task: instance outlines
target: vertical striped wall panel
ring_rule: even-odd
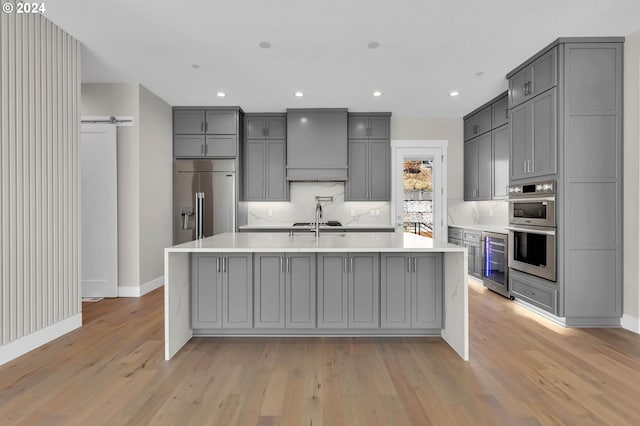
[[[42,16],[35,14],[19,15],[15,13],[0,13],[1,82],[0,87],[0,208],[0,345],[6,344],[81,312],[80,277],[79,157],[80,43]]]

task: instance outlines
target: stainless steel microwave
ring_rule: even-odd
[[[513,185],[509,187],[509,223],[513,225],[520,225],[550,227],[556,227],[556,221],[555,186],[555,181],[546,181],[537,183]]]

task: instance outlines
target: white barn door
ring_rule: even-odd
[[[82,240],[81,251],[82,273],[82,297],[118,297],[117,206],[117,141],[115,124],[81,124],[81,226]]]

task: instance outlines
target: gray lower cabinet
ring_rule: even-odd
[[[464,144],[464,197],[465,201],[485,200],[491,200],[492,184],[492,134],[489,132],[475,138]]]
[[[250,139],[246,139],[244,149],[244,201],[287,201],[289,197],[289,187],[286,177],[286,142],[282,140]]]
[[[207,254],[192,254],[192,328],[235,328],[239,329],[252,328],[253,324],[252,315],[252,294],[253,286],[252,263],[252,255],[243,253],[231,254]]]
[[[349,175],[346,185],[345,201],[389,201],[391,192],[390,187],[390,141],[381,139],[352,139],[348,141]]]
[[[254,308],[255,328],[315,328],[316,324],[315,308],[316,304],[316,264],[315,253],[286,254],[280,253],[257,253],[254,257]]]
[[[548,175],[554,175],[557,171],[557,112],[556,87],[513,108],[510,113],[511,137],[510,180],[516,180]]]
[[[379,328],[379,253],[318,253],[317,257],[318,267],[317,283],[318,287],[318,328]]]
[[[463,244],[468,250],[468,274],[476,278],[482,279],[482,270],[483,266],[482,253],[482,240],[480,231],[470,230],[464,229],[462,238]]]
[[[442,258],[440,254],[424,253],[382,253],[381,258],[381,295],[380,300],[381,328],[440,328],[442,324]]]
[[[549,281],[540,279],[534,276],[510,269],[509,276],[509,284],[510,292],[518,298],[520,298],[537,307],[556,315],[558,314],[557,306],[558,292],[556,284]]]

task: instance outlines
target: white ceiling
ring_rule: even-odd
[[[139,82],[172,105],[239,105],[247,112],[278,111],[298,107],[346,107],[353,111],[388,111],[405,116],[453,117],[463,115],[506,89],[505,74],[559,36],[624,36],[640,28],[640,0],[634,0],[326,0],[198,0],[184,1],[153,0],[57,0],[47,4],[46,16],[83,43],[83,82]],[[262,49],[258,45],[262,40],[272,43],[271,49]],[[375,51],[366,47],[372,40],[381,44]],[[298,89],[306,94],[302,99],[292,96]],[[448,95],[454,89],[462,93],[456,99]],[[384,96],[372,98],[373,90],[381,90]],[[216,97],[218,91],[227,92],[227,98]]]

